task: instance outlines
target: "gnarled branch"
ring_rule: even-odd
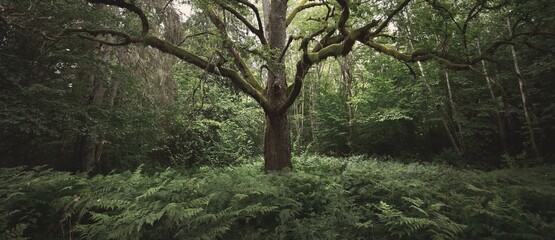
[[[136,14],[140,19],[142,26],[142,31],[141,36],[146,36],[149,30],[149,24],[148,19],[141,8],[137,7],[135,4],[126,2],[127,1],[121,0],[87,0],[88,2],[93,3],[98,3],[106,5],[115,6],[125,9],[126,9]]]
[[[226,27],[222,20],[216,15],[216,13],[211,10],[206,10],[207,13],[210,19],[219,31],[220,35],[223,39],[223,43],[224,47],[228,50],[229,54],[232,56],[234,64],[245,77],[248,84],[257,91],[262,92],[263,89],[254,76],[244,60],[237,51],[234,46],[233,43],[227,34]]]
[[[307,4],[307,0],[303,0],[290,12],[286,19],[286,26],[289,26],[290,22],[291,23],[298,13],[302,11],[313,7],[322,6],[326,6],[327,4],[322,2],[318,2],[310,3]]]
[[[262,18],[261,20],[260,14],[257,7],[253,4],[249,2],[247,1],[249,0],[234,0],[248,7],[254,12],[258,25],[258,29],[263,37],[265,36],[264,32],[263,23]]]
[[[393,11],[389,14],[388,15],[386,19],[376,30],[372,32],[372,35],[376,35],[382,32],[385,27],[387,27],[387,26],[394,16],[396,16],[404,7],[408,5],[408,3],[412,0],[405,0]]]
[[[144,44],[160,50],[161,51],[175,56],[208,72],[213,74],[220,75],[229,79],[233,82],[244,92],[255,99],[266,112],[271,110],[270,104],[266,98],[236,71],[210,62],[201,57],[194,54],[182,48],[176,46],[168,42],[153,36],[146,36],[143,40]]]
[[[466,70],[474,68],[470,62],[459,61],[455,61],[451,60],[446,57],[429,50],[421,49],[417,49],[409,55],[403,53],[396,50],[377,43],[372,41],[363,42],[366,46],[370,47],[379,52],[393,57],[398,60],[405,63],[422,62],[430,60],[434,60],[449,69],[454,70]]]
[[[265,38],[263,30],[259,24],[259,29],[258,29],[251,24],[243,15],[236,10],[229,6],[229,5],[221,3],[217,4],[222,7],[224,9],[229,12],[242,22],[250,31],[258,37],[262,45],[267,45],[267,41]]]
[[[349,0],[337,0],[342,9],[342,11],[339,19],[337,25],[337,27],[342,36],[346,36],[350,34],[346,28],[346,23],[350,17]]]

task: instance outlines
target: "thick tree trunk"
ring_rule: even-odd
[[[264,143],[265,172],[274,171],[279,171],[292,168],[291,155],[291,143],[289,127],[289,122],[287,114],[276,116],[266,118],[265,134]]]
[[[265,172],[278,171],[292,168],[291,155],[291,142],[289,121],[287,111],[280,113],[276,111],[285,101],[287,94],[286,74],[284,62],[280,62],[280,54],[285,47],[286,35],[286,22],[287,0],[271,0],[269,5],[264,3],[264,13],[269,24],[267,24],[268,43],[272,49],[276,50],[276,53],[268,63],[269,70],[267,77],[266,96],[272,108],[266,112],[266,122],[264,143]]]
[[[98,130],[96,126],[91,126],[88,134],[83,136],[79,136],[76,142],[75,153],[74,152],[75,160],[80,163],[79,170],[85,172],[91,170],[97,157],[97,144],[99,140],[98,135]],[[103,85],[102,80],[96,77],[95,74],[89,74],[89,81],[91,88],[86,105],[91,105],[98,106],[102,105],[106,89]]]

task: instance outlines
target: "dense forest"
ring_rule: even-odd
[[[0,239],[555,239],[555,2],[549,0],[65,0],[0,0]]]

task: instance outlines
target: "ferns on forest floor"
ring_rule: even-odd
[[[154,172],[139,168],[135,171],[88,178],[83,175],[76,175],[39,168],[31,169],[18,168],[0,169],[0,239],[56,239],[73,237],[83,239],[342,239],[549,239],[555,236],[555,178],[552,167],[543,167],[485,172],[474,170],[459,170],[441,165],[423,164],[405,164],[361,158],[337,158],[306,156],[296,159],[295,171],[276,174],[263,174],[260,162],[241,164],[225,168],[201,168],[195,171],[183,171],[170,168]]]

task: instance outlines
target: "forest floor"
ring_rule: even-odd
[[[274,174],[264,174],[260,157],[237,165],[223,168],[203,167],[192,170],[170,168],[164,169],[153,169],[142,166],[133,172],[113,173],[89,178],[84,175],[78,175],[41,168],[0,168],[0,239],[14,239],[20,237],[47,239],[75,238],[82,239],[352,239],[555,239],[555,166],[498,170],[486,172],[478,170],[463,170],[439,164],[402,163],[362,157],[340,158],[304,156],[294,158],[294,171]]]

